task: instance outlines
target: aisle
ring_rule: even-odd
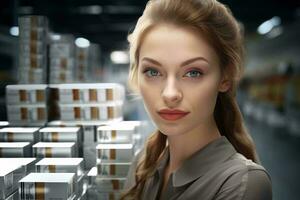
[[[300,158],[298,154],[300,151],[300,138],[289,136],[285,130],[275,129],[267,126],[263,123],[256,122],[250,119],[246,119],[246,123],[247,127],[253,138],[256,145],[257,149],[262,165],[268,170],[270,174],[272,179],[273,191],[273,200],[295,200],[299,199],[298,197],[300,175],[299,171],[300,167]]]

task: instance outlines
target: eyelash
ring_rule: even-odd
[[[151,71],[155,71],[155,72],[159,73],[156,69],[148,67],[149,68],[146,68],[143,72],[144,75],[145,73],[147,77],[157,77],[155,76],[151,76],[150,74],[146,74]],[[189,71],[185,74],[187,74],[193,72],[198,72],[198,76],[194,77],[189,77],[192,78],[198,78],[204,74],[199,70],[197,69],[193,69]],[[157,76],[159,76],[158,74]]]

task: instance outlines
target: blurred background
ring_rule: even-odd
[[[73,83],[114,82],[126,85],[129,65],[127,35],[133,29],[137,19],[141,15],[147,1],[143,0],[35,0],[0,0],[0,121],[7,121],[5,94],[5,87],[10,84],[27,83],[29,79],[33,83]],[[272,179],[274,200],[298,200],[298,195],[300,175],[299,171],[300,165],[300,110],[300,2],[296,0],[267,0],[263,1],[253,0],[246,1],[230,0],[222,0],[221,2],[227,4],[244,29],[246,52],[245,74],[238,92],[238,101],[246,122],[246,125],[254,140],[263,166],[269,171]],[[17,19],[25,15],[41,15],[46,17],[46,21],[43,25],[47,35],[44,39],[40,31],[30,37],[47,43],[46,49],[48,53],[44,54],[44,48],[37,45],[34,49],[47,63],[43,69],[39,71],[35,69],[29,72],[23,67],[29,62],[23,56],[28,51],[33,51],[31,47],[22,45],[27,35],[22,35],[22,28],[26,27],[26,22]],[[143,107],[141,100],[126,94],[127,105],[124,109],[124,120],[149,120]],[[55,65],[50,58],[55,58],[61,43],[68,44],[73,53],[69,53],[67,62],[73,65],[69,68],[65,68],[55,72],[51,67]],[[151,133],[151,128],[144,132]],[[42,78],[37,81],[35,76]]]

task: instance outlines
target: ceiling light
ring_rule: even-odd
[[[129,56],[127,52],[123,51],[115,51],[111,52],[111,53],[110,57],[113,63],[118,64],[128,64],[129,62]]]
[[[88,40],[84,38],[80,37],[76,39],[75,42],[76,46],[83,48],[86,48],[90,46],[90,44],[89,40]]]
[[[259,26],[257,30],[259,34],[263,35],[268,33],[269,32],[275,27],[280,25],[281,24],[281,20],[280,17],[276,16],[272,18],[271,19],[264,22]]]
[[[15,26],[14,26],[10,28],[10,34],[14,36],[18,36],[19,34],[19,27]]]

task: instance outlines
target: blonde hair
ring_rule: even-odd
[[[207,39],[209,43],[216,51],[219,58],[222,75],[228,75],[231,83],[231,88],[227,91],[218,94],[217,100],[214,112],[214,117],[220,133],[228,139],[238,152],[242,154],[247,158],[252,160],[258,163],[258,159],[253,142],[244,125],[241,113],[235,98],[237,86],[243,72],[243,59],[244,55],[242,34],[238,23],[233,16],[231,12],[226,6],[215,0],[150,0],[147,4],[142,16],[139,19],[133,32],[128,35],[130,59],[130,67],[128,81],[128,85],[133,91],[137,91],[137,73],[139,57],[139,50],[144,37],[153,27],[159,24],[170,23],[176,25],[194,29]],[[137,166],[135,176],[136,183],[127,192],[121,199],[129,197],[133,199],[140,199],[146,180],[153,175],[157,164],[166,146],[167,137],[158,130],[151,135],[147,141],[144,155]]]

